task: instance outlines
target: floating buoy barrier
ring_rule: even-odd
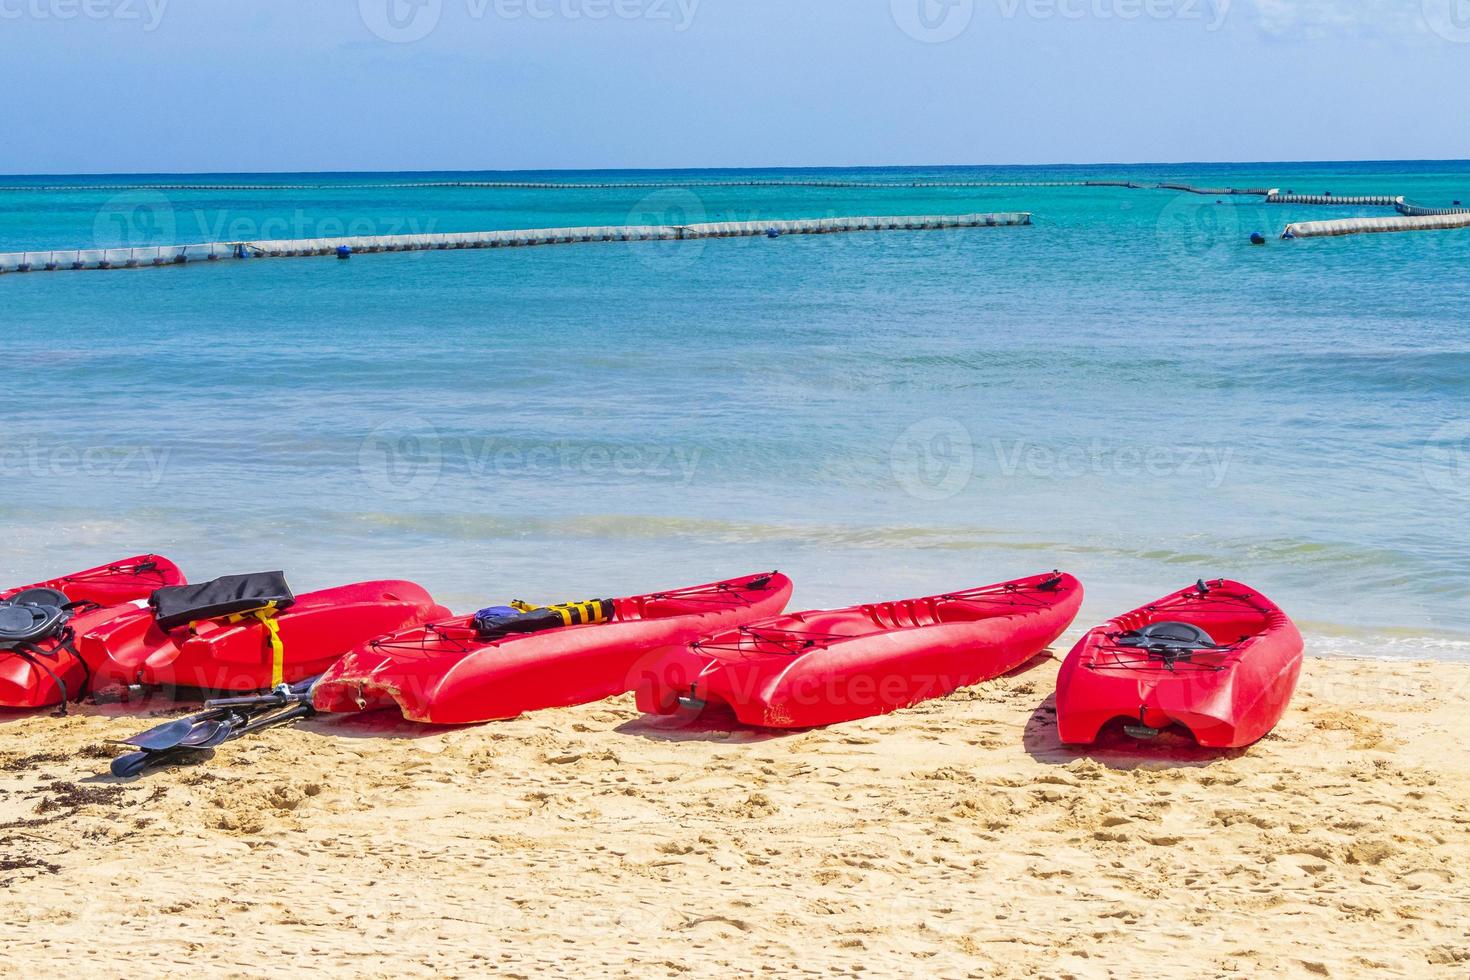
[[[1376,195],[1343,197],[1330,194],[1318,195],[1308,195],[1282,194],[1274,191],[1267,194],[1265,203],[1278,204],[1380,207],[1394,207],[1404,202],[1403,196],[1392,196]]]
[[[1358,234],[1445,230],[1470,228],[1470,212],[1456,214],[1351,218],[1327,221],[1306,222],[1289,224],[1282,235],[1285,239],[1341,236]]]
[[[1251,196],[1264,196],[1272,192],[1268,190],[1258,189],[1217,188],[1198,188],[1191,185],[1175,183],[1161,183],[1157,185],[1157,189],[1172,190],[1204,196],[1213,196],[1217,197],[1234,195]]]
[[[1395,205],[1397,212],[1404,215],[1424,217],[1463,214],[1470,214],[1470,209],[1456,207],[1448,208],[1436,208],[1419,206],[1405,203],[1401,201]]]
[[[48,270],[57,256],[71,257],[71,269],[110,269],[120,261],[137,268],[140,259],[151,259],[150,265],[182,264],[195,259],[216,261],[224,254],[242,258],[327,256],[369,252],[475,248],[512,248],[559,244],[604,242],[681,241],[722,238],[864,232],[913,231],[1023,226],[1033,223],[1029,211],[954,215],[846,217],[776,221],[722,222],[682,225],[620,226],[492,231],[413,235],[242,242],[223,242],[131,248],[0,253],[0,271],[15,270],[38,255],[47,255]]]

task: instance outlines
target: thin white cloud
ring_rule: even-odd
[[[1334,38],[1387,38],[1424,37],[1430,33],[1425,19],[1424,0],[1251,0],[1256,12],[1257,26],[1262,33],[1281,40],[1324,40]]]

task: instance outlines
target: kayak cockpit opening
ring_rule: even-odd
[[[1139,630],[1116,635],[1112,638],[1115,645],[1121,648],[1138,650],[1146,654],[1150,661],[1158,661],[1171,671],[1180,663],[1193,661],[1195,654],[1206,651],[1217,651],[1221,648],[1206,631],[1192,624],[1179,622],[1163,622],[1152,624]]]

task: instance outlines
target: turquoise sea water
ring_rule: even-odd
[[[803,607],[929,593],[1062,566],[1090,586],[1084,621],[1096,621],[1208,575],[1238,577],[1271,594],[1307,627],[1314,652],[1470,659],[1470,231],[1277,242],[1287,221],[1386,213],[1113,188],[901,188],[905,181],[1130,179],[1351,194],[1393,193],[1430,206],[1470,199],[1470,163],[696,172],[0,178],[0,186],[171,183],[325,184],[327,188],[226,191],[0,190],[0,251],[262,238],[843,215],[1033,211],[1033,228],[485,250],[201,264],[158,270],[10,275],[0,278],[0,318],[8,372],[0,447],[0,581],[28,580],[125,553],[165,551],[198,577],[284,566],[299,590],[359,577],[414,577],[460,609],[507,598],[555,599],[636,591],[776,567],[794,575]],[[360,184],[449,179],[679,183],[850,178],[894,183],[893,188],[383,189]]]

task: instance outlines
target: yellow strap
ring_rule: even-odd
[[[250,619],[254,619],[263,624],[272,653],[271,688],[277,687],[284,683],[284,645],[279,633],[279,624],[275,618],[277,611],[277,602],[272,601],[258,609],[225,617],[225,623],[238,624]]]
[[[564,626],[581,625],[604,622],[609,617],[602,600],[567,603],[548,607],[535,606],[520,600],[513,600],[510,606],[520,612],[529,612],[547,609],[557,614],[561,619]]]
[[[279,623],[274,617],[274,610],[260,610],[253,614],[262,624],[267,632],[272,653],[271,688],[280,687],[284,682],[284,645],[280,635]]]

